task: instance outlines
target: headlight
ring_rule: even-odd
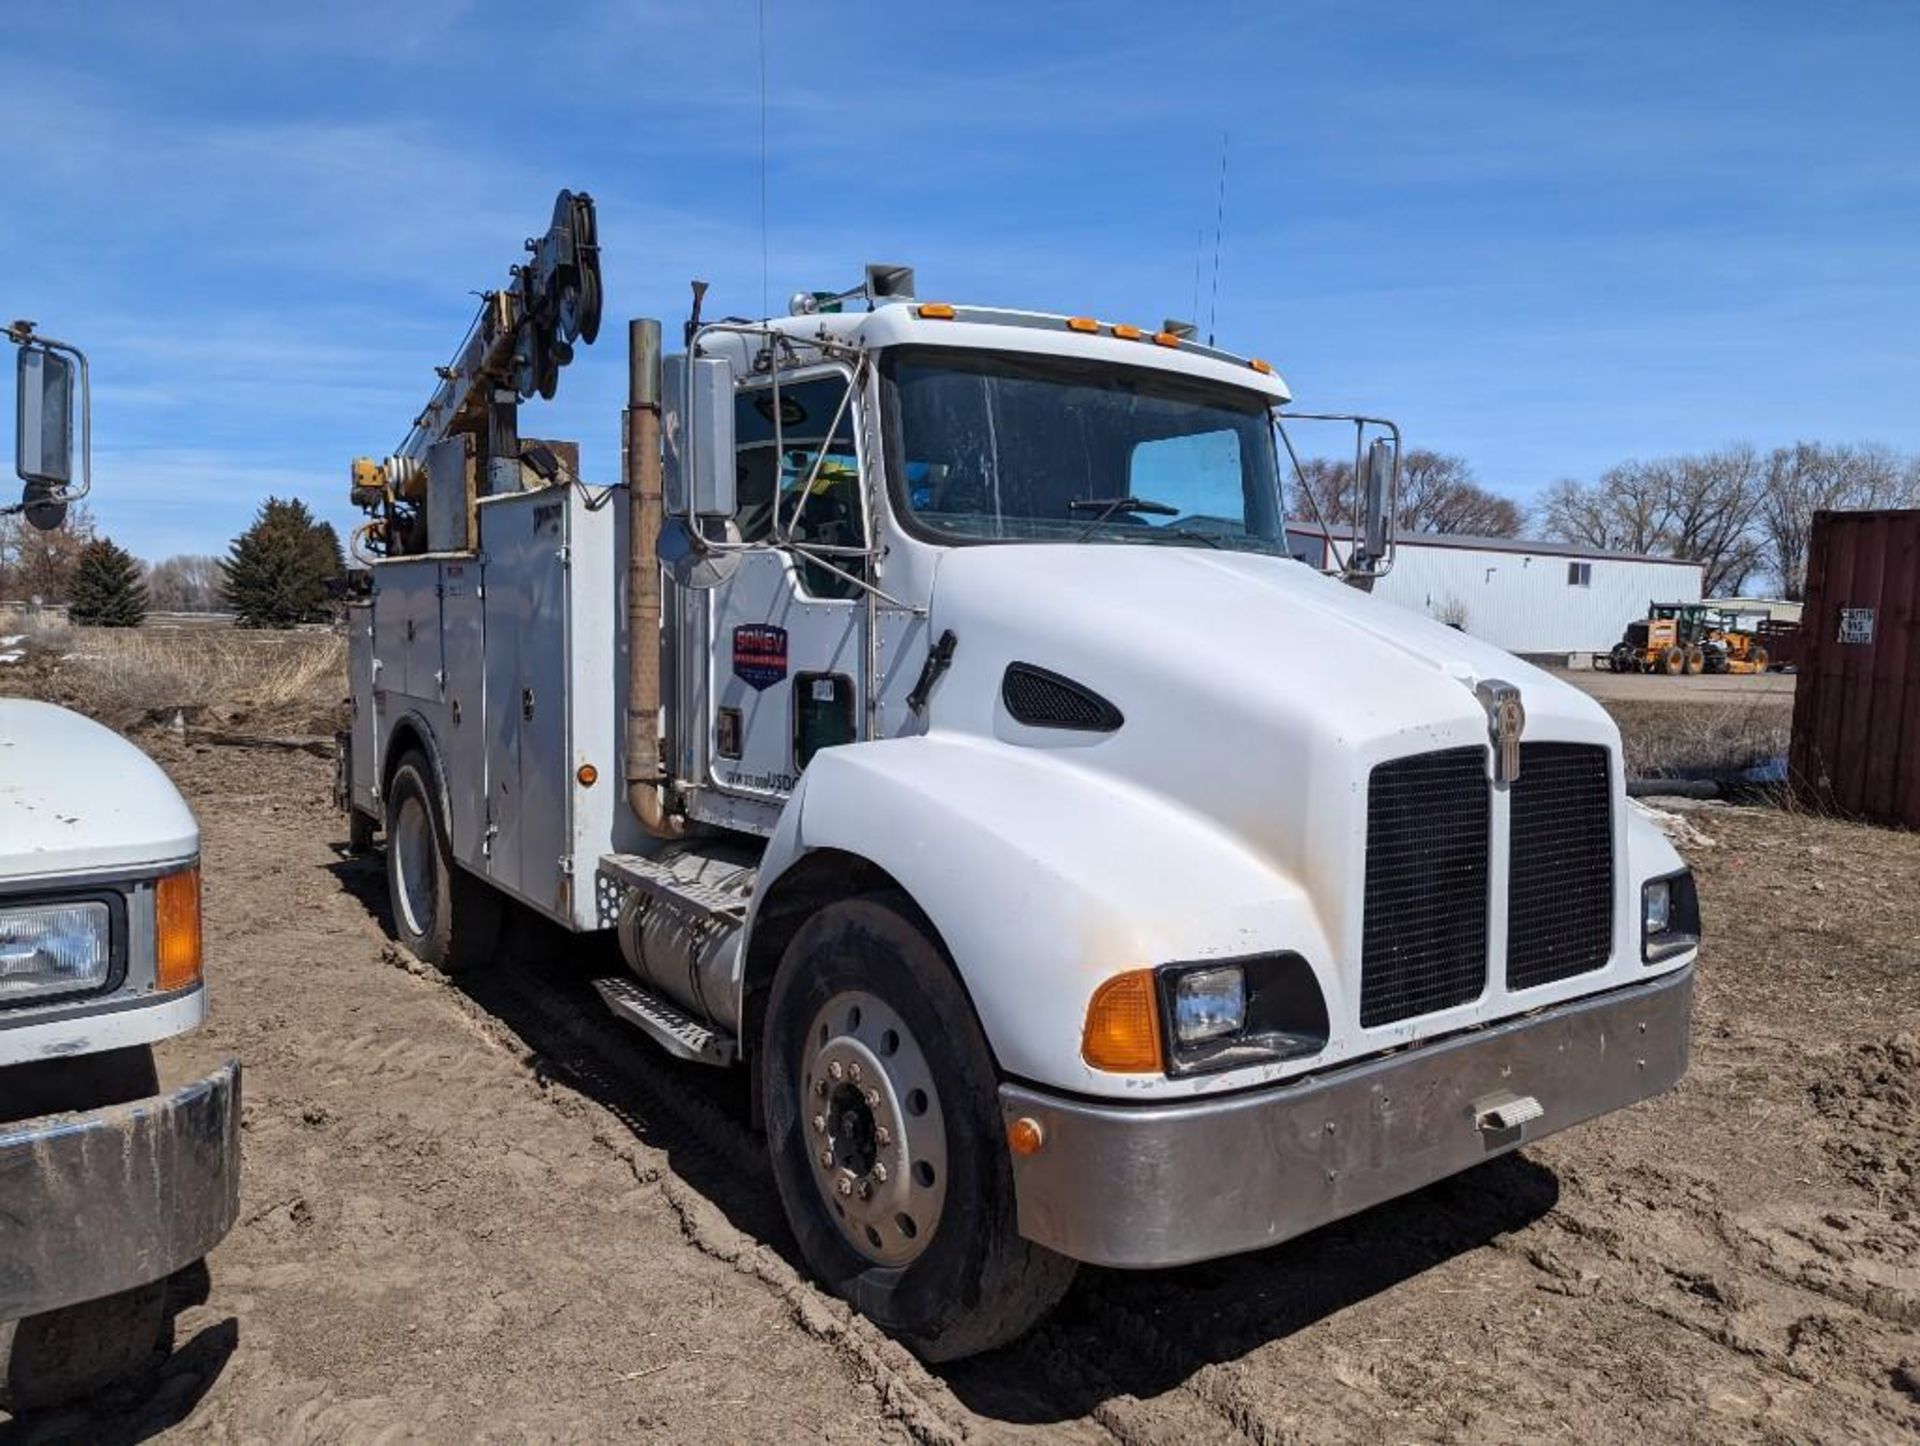
[[[1684,871],[1649,880],[1642,887],[1642,958],[1646,964],[1661,962],[1699,946],[1701,928],[1698,897],[1691,873]]]
[[[1245,976],[1241,965],[1189,970],[1176,977],[1173,993],[1173,1032],[1176,1046],[1193,1045],[1239,1032],[1245,1025]]]
[[[1166,1031],[1166,1072],[1177,1076],[1305,1057],[1322,1051],[1330,1034],[1324,997],[1312,969],[1303,956],[1290,952],[1250,956],[1229,963],[1205,962],[1163,965],[1158,971],[1160,1005]]]
[[[1671,885],[1667,879],[1656,879],[1647,884],[1643,892],[1643,921],[1645,933],[1650,936],[1668,933],[1671,916]]]
[[[111,912],[106,902],[85,901],[0,909],[0,1004],[27,998],[85,992],[105,985],[112,968]]]

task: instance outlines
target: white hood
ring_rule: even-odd
[[[1034,545],[959,547],[942,558],[933,593],[930,637],[951,627],[957,638],[952,670],[936,694],[931,726],[1059,752],[1062,761],[1111,775],[1117,786],[1143,788],[1215,822],[1338,912],[1363,864],[1357,852],[1372,766],[1388,758],[1489,742],[1487,713],[1473,691],[1478,680],[1501,679],[1522,690],[1526,738],[1601,743],[1618,755],[1618,731],[1603,709],[1580,691],[1486,643],[1329,579],[1291,559],[1161,545]],[[1016,660],[1067,676],[1104,696],[1126,717],[1111,735],[1026,728],[1012,720],[999,699],[1001,673]],[[1336,938],[1346,932],[1337,917],[1324,920]]]
[[[170,780],[144,753],[115,732],[71,711],[35,701],[0,698],[0,883],[32,877],[76,875],[180,861],[198,853],[199,833],[193,815]]]

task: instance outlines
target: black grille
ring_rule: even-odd
[[[1521,771],[1511,790],[1507,987],[1519,989],[1559,980],[1603,967],[1612,954],[1613,888],[1610,779],[1606,748],[1564,743],[1521,744]]]
[[[1009,665],[1003,676],[1002,697],[1010,715],[1021,723],[1031,726],[1111,733],[1121,727],[1124,720],[1118,709],[1104,698],[1072,680],[1030,664],[1016,662]]]
[[[1483,993],[1487,964],[1490,792],[1485,748],[1466,747],[1419,755],[1375,766],[1369,784],[1360,1024],[1370,1028],[1468,1002]]]

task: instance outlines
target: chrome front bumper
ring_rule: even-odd
[[[1660,1093],[1678,1082],[1688,1064],[1693,966],[1671,975],[1272,1088],[1156,1106],[1093,1103],[1008,1084],[1000,1092],[1004,1119],[1032,1118],[1041,1124],[1045,1145],[1035,1154],[1013,1156],[1019,1230],[1031,1240],[1081,1261],[1116,1267],[1163,1267],[1258,1249],[1391,1199],[1572,1125]]]
[[[231,1228],[238,1210],[240,1066],[230,1061],[210,1075],[167,1094],[91,1112],[39,1118],[0,1126],[0,1322],[104,1296],[167,1276],[204,1256]]]

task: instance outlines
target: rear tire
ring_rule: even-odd
[[[1770,658],[1766,648],[1755,646],[1749,653],[1749,660],[1755,672],[1763,674],[1769,670],[1770,664]]]
[[[387,877],[396,937],[410,952],[448,975],[457,975],[490,960],[498,936],[502,903],[495,889],[453,862],[445,813],[430,766],[422,753],[409,751],[396,766],[387,790]]]
[[[164,1278],[113,1295],[0,1324],[0,1408],[14,1414],[64,1405],[93,1393],[141,1367],[163,1346],[169,1282]],[[0,1108],[0,1125],[60,1112],[94,1110],[147,1098],[159,1090],[151,1047],[137,1046],[90,1055],[74,1056],[15,1066],[5,1071],[5,1099]]]
[[[1685,671],[1688,676],[1696,676],[1702,673],[1705,667],[1705,656],[1703,650],[1697,646],[1691,646],[1686,649]]]
[[[1661,670],[1668,676],[1681,676],[1686,668],[1686,651],[1677,645],[1667,649],[1661,659]]]
[[[762,1097],[770,1157],[785,1213],[811,1269],[824,1285],[929,1361],[953,1360],[990,1349],[1022,1335],[1058,1302],[1074,1278],[1076,1263],[1021,1238],[1016,1227],[1012,1171],[997,1101],[998,1077],[983,1035],[949,961],[906,896],[888,890],[831,904],[804,923],[785,952],[771,990],[763,1037]]]

